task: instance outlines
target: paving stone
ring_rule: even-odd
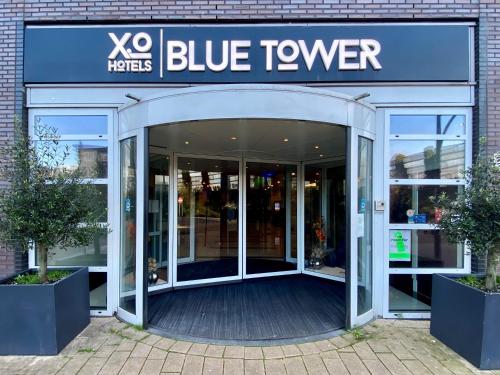
[[[398,359],[402,360],[415,359],[415,357],[398,341],[387,342],[386,346],[390,349],[392,353],[398,357]]]
[[[164,350],[153,347],[150,352],[148,356],[148,359],[155,360],[164,360],[167,356],[168,352]]]
[[[184,362],[184,365],[182,369],[182,374],[185,375],[201,375],[203,370],[203,368],[204,358],[200,356],[188,355],[187,355]]]
[[[160,336],[156,336],[158,335],[151,334],[140,341],[143,342],[145,344],[153,346],[161,340],[163,338]]]
[[[327,369],[331,375],[349,375],[348,371],[341,360],[340,359],[336,359],[324,358],[323,360]]]
[[[373,351],[372,350],[366,342],[360,342],[353,345],[352,346],[358,356],[363,360],[365,359],[376,360],[377,358]]]
[[[119,374],[120,375],[138,375],[140,372],[142,368],[145,361],[145,358],[128,358],[124,365],[123,366]]]
[[[410,375],[409,371],[395,355],[391,353],[379,353],[381,354],[377,354],[377,355],[386,368],[393,374],[396,375]]]
[[[320,355],[323,359],[329,358],[327,359],[340,359],[340,357],[337,351],[335,350],[329,350],[331,351],[321,352]]]
[[[189,348],[188,354],[197,355],[204,355],[206,350],[208,346],[208,344],[198,343],[193,343],[190,349]]]
[[[426,367],[430,370],[432,374],[437,375],[449,375],[453,373],[450,370],[443,366],[443,364],[430,355],[425,355],[427,356],[418,356],[418,360]]]
[[[353,347],[351,346],[348,346],[341,348],[337,350],[340,353],[355,353],[355,351]]]
[[[242,359],[238,359],[224,358],[223,361],[223,374],[226,375],[243,375],[244,373],[244,360]]]
[[[309,374],[320,375],[328,375],[328,372],[326,368],[320,355],[318,354],[315,354],[311,355],[307,355],[302,357],[304,363],[307,371]]]
[[[330,342],[338,348],[342,348],[350,345],[352,344],[341,336],[337,336],[329,340]]]
[[[145,344],[141,342],[138,342],[135,347],[133,351],[131,353],[131,357],[134,358],[147,358],[152,348],[150,345]]]
[[[163,366],[164,360],[162,359],[147,359],[144,363],[144,364],[141,370],[140,375],[156,375],[160,374],[161,371]]]
[[[402,360],[403,364],[407,367],[412,374],[417,375],[429,375],[433,374],[419,361],[415,360]]]
[[[264,361],[265,373],[268,375],[286,375],[286,371],[285,366],[283,360],[279,359],[267,359],[265,360]]]
[[[184,341],[177,341],[170,347],[169,351],[175,352],[182,353],[186,354],[189,350],[192,345],[192,343]]]
[[[243,359],[244,357],[244,350],[245,350],[243,346],[226,346],[226,348],[224,352],[224,358],[238,358]]]
[[[91,358],[90,358],[79,371],[78,375],[97,375],[107,360],[107,358],[99,357],[95,357],[95,356]]]
[[[163,372],[181,372],[184,362],[186,355],[184,354],[169,352],[163,366],[162,371]]]
[[[225,347],[226,346],[216,345],[208,345],[207,350],[206,348],[205,356],[222,358],[224,353]]]
[[[67,361],[62,369],[60,369],[59,373],[63,375],[68,375],[77,374],[78,372],[84,365],[89,359],[92,355],[94,353],[81,353],[76,355],[75,355],[68,361]]]
[[[298,356],[302,354],[296,345],[286,345],[281,347],[286,358],[287,357]]]
[[[301,357],[290,357],[284,359],[285,368],[288,375],[307,375],[307,372],[304,364]]]
[[[388,375],[392,374],[389,371],[378,358],[376,359],[368,359],[362,360],[363,363],[370,373],[370,374],[375,375]]]
[[[316,348],[317,346],[320,351],[329,351],[337,349],[337,347],[331,342],[327,340],[323,340],[315,342]]]
[[[203,375],[222,375],[223,373],[223,365],[224,363],[222,358],[220,358],[206,357],[204,361],[203,371]]]
[[[319,348],[313,343],[304,343],[302,344],[298,344],[297,346],[302,353],[302,354],[306,355],[311,354],[316,354],[320,352]]]
[[[118,351],[130,351],[130,352],[135,348],[136,342],[131,340],[125,339],[127,340],[122,340],[122,342],[117,346],[115,350]]]
[[[265,374],[264,365],[264,361],[261,359],[245,359],[244,362],[244,374],[247,375],[263,375]]]
[[[176,341],[166,338],[162,338],[154,344],[154,347],[161,349],[166,350],[170,349],[175,342]]]
[[[250,360],[254,360],[263,359],[263,355],[262,348],[260,347],[245,347],[244,350],[244,358]]]
[[[284,355],[282,350],[280,346],[267,346],[269,347],[264,347],[262,348],[264,357],[266,359],[280,359],[284,358]]]
[[[35,360],[39,358],[28,360],[32,363],[34,363],[34,367],[40,369],[42,373],[41,375],[51,374],[56,374],[70,359],[65,357],[59,356],[52,356],[50,357],[43,357],[42,360],[43,364],[40,364],[40,362],[35,362]],[[17,370],[15,371],[5,371],[5,374],[18,374],[22,373],[25,368],[23,360],[19,359],[23,357],[16,356]],[[3,371],[0,371],[0,375],[4,373]]]
[[[126,328],[121,330],[121,334],[122,334],[128,337],[133,340],[139,341],[145,338],[150,335],[147,331],[142,331],[144,330],[137,329],[134,327],[128,327]]]
[[[354,353],[339,353],[341,359],[347,369],[351,375],[356,375],[360,374],[365,375],[369,375],[369,371],[368,370],[358,356]]]
[[[457,359],[453,358],[445,361],[442,361],[443,366],[449,370],[453,373],[457,375],[468,375],[473,373],[466,367],[460,363]]]
[[[378,353],[391,353],[390,349],[385,345],[385,339],[371,339],[367,341],[368,346],[369,345],[373,352]]]
[[[129,351],[117,351],[112,353],[108,360],[101,369],[99,373],[101,375],[114,375],[118,374],[122,367],[129,357],[130,353]]]

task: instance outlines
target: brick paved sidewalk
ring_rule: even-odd
[[[0,375],[21,374],[122,374],[126,375],[141,374],[184,374],[195,375],[208,374],[212,375],[225,374],[231,375],[246,374],[288,375],[301,374],[307,375],[338,374],[391,374],[395,375],[416,374],[500,374],[500,372],[479,371],[428,334],[428,321],[378,320],[363,328],[333,339],[296,345],[253,347],[211,345],[172,340],[154,335],[118,321],[114,318],[94,318],[87,329],[65,348],[60,355],[51,357],[13,356],[0,357]]]

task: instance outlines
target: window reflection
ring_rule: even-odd
[[[35,129],[42,127],[50,127],[56,130],[57,134],[61,136],[74,135],[107,135],[107,123],[108,119],[107,116],[99,115],[40,115],[35,117]]]
[[[304,216],[305,266],[307,270],[321,273],[345,279],[346,252],[345,199],[345,169],[344,160],[330,162],[306,165],[304,169]]]
[[[427,185],[390,185],[390,223],[397,223],[422,224],[436,223],[439,219],[441,214],[440,209],[436,209],[430,198],[432,196],[438,196],[445,192],[449,198],[454,199],[457,195],[457,193],[463,190],[463,186]],[[408,215],[408,210],[412,210],[412,215]]]
[[[148,282],[150,286],[164,284],[168,282],[169,242],[169,194],[170,180],[169,171],[170,159],[166,151],[158,148],[150,147],[149,154],[149,171],[148,194],[149,198],[148,213]]]
[[[72,170],[79,170],[88,178],[107,178],[108,150],[107,145],[107,141],[58,141],[57,148],[57,154],[62,158],[65,153],[68,153],[63,163],[57,168],[64,168]],[[37,148],[42,147],[41,142],[48,142],[46,141],[36,141]],[[55,165],[48,164],[52,167]]]
[[[121,193],[120,196],[121,208],[120,233],[121,237],[120,250],[120,307],[135,315],[136,308],[135,304],[136,298],[136,214],[137,195],[136,194],[137,184],[137,167],[136,163],[137,151],[136,138],[134,137],[121,141],[120,146],[120,171],[121,175],[120,184]]]
[[[178,158],[178,168],[177,187],[178,191],[177,208],[177,281],[185,281],[238,275],[238,243],[239,239],[238,222],[239,196],[239,162],[227,160],[185,158]]]
[[[397,179],[451,179],[462,178],[462,174],[465,164],[465,142],[461,141],[427,140],[392,140],[390,143],[390,177]]]
[[[432,288],[432,275],[422,274],[423,275],[401,274],[393,274],[389,276],[389,312],[407,312],[430,311],[431,306]]]
[[[466,124],[464,115],[391,115],[390,122],[390,130],[391,134],[397,134],[401,135],[408,134],[445,135],[461,135],[465,134]]]

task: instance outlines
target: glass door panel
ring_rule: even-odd
[[[305,165],[304,171],[304,270],[317,273],[341,281],[345,281],[346,257],[346,222],[345,199],[345,160],[340,160],[314,163]]]
[[[238,214],[239,206],[239,162],[232,160],[209,159],[177,157],[177,255],[176,278],[177,282],[187,282],[195,280],[232,277],[239,275],[239,218]]]
[[[120,279],[119,286],[120,290],[119,307],[131,314],[136,315],[136,283],[137,279],[136,258],[137,222],[137,144],[136,137],[131,137],[120,142],[120,203],[121,212],[120,217],[120,231],[121,235],[120,248]]]
[[[373,205],[372,200],[372,178],[372,141],[366,138],[359,137],[358,144],[358,177],[357,218],[358,225],[357,230],[357,313],[358,317],[372,309],[372,298],[373,290],[372,285],[373,281],[372,272],[372,264],[373,260],[372,251],[372,209]]]
[[[151,146],[149,150],[148,199],[148,224],[147,255],[148,271],[147,278],[149,287],[164,286],[169,283],[169,203],[170,175],[169,171],[170,163],[170,158],[168,154],[165,150]]]
[[[245,170],[246,178],[246,242],[245,275],[291,271],[297,271],[297,165],[257,162],[247,162]]]

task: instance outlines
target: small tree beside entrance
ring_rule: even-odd
[[[99,205],[101,192],[85,178],[83,171],[79,168],[70,168],[66,166],[68,160],[75,157],[68,148],[61,145],[55,129],[42,125],[35,129],[36,140],[30,139],[18,121],[15,126],[15,138],[12,145],[1,149],[3,160],[10,160],[2,171],[2,179],[8,182],[8,186],[0,191],[0,241],[15,249],[27,252],[33,244],[36,249],[39,268],[40,283],[48,283],[47,264],[49,251],[56,247],[65,248],[88,245],[93,241],[96,235],[108,231],[101,224],[103,213]],[[82,165],[81,160],[77,160],[77,165]]]
[[[473,254],[480,255],[486,255],[487,262],[484,289],[488,291],[497,291],[497,270],[500,254],[500,167],[495,161],[494,156],[478,156],[472,167],[468,168],[465,172],[466,185],[462,194],[458,194],[455,200],[451,200],[444,194],[434,199],[437,208],[442,209],[442,217],[437,226],[454,242],[461,242],[466,243]]]

